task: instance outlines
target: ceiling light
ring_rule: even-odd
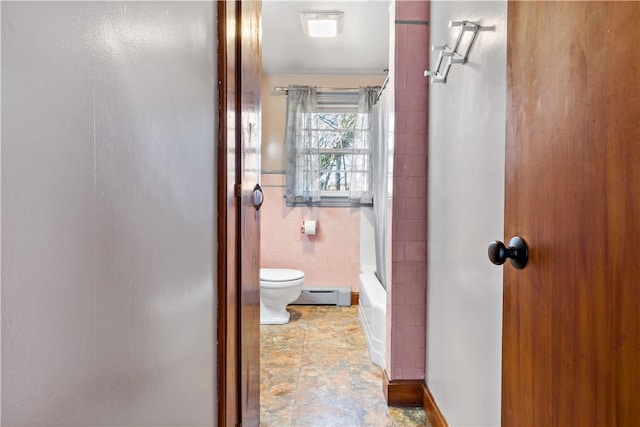
[[[305,12],[301,13],[301,20],[304,33],[312,37],[334,37],[343,31],[342,30],[343,12],[337,11],[324,11],[320,12]]]

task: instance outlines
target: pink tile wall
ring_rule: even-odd
[[[390,361],[387,374],[391,380],[404,379],[424,379],[425,374],[426,334],[427,196],[427,164],[428,82],[423,73],[428,68],[429,52],[429,1],[403,1],[397,0],[395,10],[395,111],[392,248],[392,277],[390,293],[391,318],[390,339]]]
[[[264,203],[261,209],[261,259],[262,267],[299,269],[305,272],[305,286],[349,286],[357,292],[360,260],[360,210],[345,208],[287,207],[284,198],[285,174],[263,174],[261,183],[265,196]],[[300,233],[301,222],[305,219],[318,220],[317,235],[311,236]]]

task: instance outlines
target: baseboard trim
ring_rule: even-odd
[[[440,411],[426,383],[422,383],[422,402],[423,408],[428,419],[432,427],[448,427],[448,423]]]
[[[358,305],[359,303],[359,292],[353,292],[352,290],[351,297],[351,305]]]
[[[383,390],[388,406],[422,406],[423,402],[422,387],[423,383],[423,379],[409,380],[389,380],[386,371],[384,371],[383,380]]]

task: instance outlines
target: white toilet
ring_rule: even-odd
[[[286,306],[297,299],[301,293],[304,281],[304,272],[293,269],[260,268],[260,324],[285,324],[289,322],[290,315],[286,308]]]

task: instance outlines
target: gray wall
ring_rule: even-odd
[[[216,110],[215,3],[209,2],[84,2],[1,2],[2,19],[1,228],[1,425],[86,426],[108,425],[129,426],[178,426],[213,425],[215,414],[215,305],[215,124]]]
[[[453,44],[458,28],[448,28],[448,21],[471,20],[495,29],[479,33],[465,65],[453,64],[446,84],[431,83],[429,129],[429,225],[427,367],[427,383],[438,405],[450,426],[500,426],[502,298],[502,267],[492,266],[487,257],[487,247],[490,241],[511,238],[503,235],[506,86],[506,2],[476,1],[436,1],[431,3],[431,44]],[[431,54],[432,64],[437,57],[436,52]]]

